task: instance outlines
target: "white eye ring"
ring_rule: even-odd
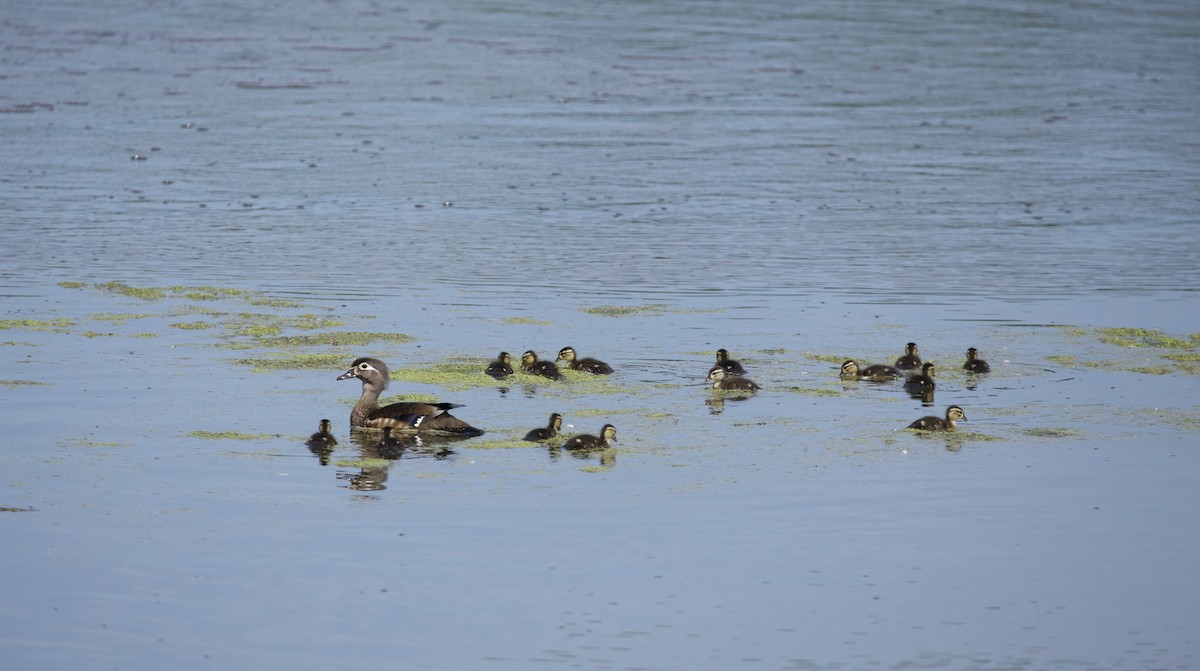
[[[364,362],[359,365],[359,369],[362,370],[367,370],[371,368],[370,364]]]

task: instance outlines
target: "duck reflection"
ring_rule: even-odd
[[[461,440],[467,440],[470,436],[450,434],[438,434],[396,433],[386,428],[380,431],[365,429],[355,429],[351,431],[351,441],[359,450],[361,459],[357,465],[359,472],[340,472],[337,477],[346,481],[349,488],[358,491],[380,491],[386,489],[390,470],[394,463],[403,457],[408,458],[431,457],[437,459],[448,459],[456,453],[449,446]]]
[[[329,465],[330,457],[337,444],[337,439],[331,434],[331,421],[328,419],[321,419],[316,433],[312,434],[306,442],[308,449],[318,458],[320,465],[325,466]]]

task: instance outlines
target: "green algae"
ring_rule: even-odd
[[[285,299],[262,296],[256,296],[252,295],[243,297],[248,304],[258,307],[291,308],[300,308],[305,307],[308,305],[301,301],[290,299]]]
[[[96,313],[89,316],[89,318],[95,321],[103,321],[115,324],[122,324],[130,320],[150,318],[157,315],[146,313]]]
[[[252,368],[255,372],[264,372],[286,370],[330,370],[339,369],[346,365],[346,355],[336,353],[300,354],[287,354],[281,353],[274,356],[241,358],[232,360],[235,364]]]
[[[74,324],[73,320],[61,318],[47,320],[25,319],[6,319],[0,320],[0,330],[21,330],[66,333]]]
[[[502,439],[474,440],[464,443],[464,447],[475,450],[521,449],[536,448],[545,448],[548,443],[552,443],[557,439],[549,439],[546,441],[526,441],[522,439],[513,438],[511,439]]]
[[[140,339],[151,338],[155,338],[159,337],[159,334],[148,332],[143,332],[132,335],[131,337]]]
[[[1074,355],[1053,355],[1045,358],[1051,362],[1067,368],[1080,368],[1080,361]]]
[[[501,323],[517,325],[533,325],[546,326],[551,325],[551,322],[537,319],[522,317],[512,317],[501,320]]]
[[[336,461],[335,466],[341,468],[349,468],[372,469],[388,468],[393,462],[391,460],[380,458],[362,458],[360,459],[345,459]]]
[[[274,437],[269,434],[253,434],[235,431],[210,431],[198,430],[187,433],[188,437],[219,440],[262,440]]]
[[[151,301],[163,299],[167,296],[167,291],[160,288],[146,287],[134,287],[123,282],[117,281],[112,281],[104,283],[99,283],[93,286],[98,289],[106,292],[125,296],[147,301]]]
[[[236,297],[242,297],[250,293],[244,290],[211,286],[172,286],[166,290],[176,296],[199,301],[210,301]]]
[[[1102,342],[1122,347],[1161,348],[1172,349],[1195,349],[1200,342],[1200,334],[1192,334],[1186,339],[1168,335],[1157,329],[1131,328],[1103,328],[1098,330]]]
[[[0,380],[0,387],[10,388],[14,388],[30,386],[50,386],[49,383],[29,380]]]
[[[804,387],[790,386],[781,388],[785,391],[811,397],[839,397],[844,395],[843,392],[833,389]]]
[[[834,364],[839,364],[839,365],[849,359],[853,359],[857,361],[864,360],[859,358],[837,354],[829,354],[809,353],[807,352],[802,355],[809,360]]]
[[[657,315],[664,314],[669,307],[665,304],[655,303],[638,306],[619,306],[613,305],[584,308],[583,312],[596,315],[615,317],[623,317],[642,314]]]
[[[1032,437],[1045,438],[1082,438],[1085,434],[1077,429],[1048,427],[1036,427],[1024,430],[1024,434]]]
[[[68,289],[74,289],[86,287],[86,283],[77,281],[63,281],[58,283],[57,282],[57,286]]]
[[[101,332],[89,330],[82,333],[81,335],[88,338],[104,337],[108,337],[115,336],[115,334],[110,332]]]
[[[276,348],[289,347],[309,347],[326,345],[337,346],[364,346],[376,343],[409,343],[415,341],[414,337],[400,333],[382,333],[347,331],[332,331],[320,333],[299,335],[263,337],[258,339],[257,344],[266,347]]]
[[[33,507],[20,507],[0,506],[0,512],[35,512],[37,509]]]
[[[169,324],[169,327],[182,330],[207,330],[215,327],[216,325],[210,322],[204,321],[195,321],[193,322],[180,322]]]

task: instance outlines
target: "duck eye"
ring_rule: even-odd
[[[359,365],[359,369],[362,370],[367,370],[371,367],[368,363],[364,362]]]

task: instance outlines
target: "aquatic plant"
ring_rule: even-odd
[[[75,324],[72,320],[64,318],[56,318],[47,320],[25,319],[6,319],[0,320],[0,330],[23,330],[53,332],[67,332]]]
[[[207,439],[230,440],[261,440],[273,438],[272,434],[253,434],[235,431],[212,431],[198,430],[187,433],[188,437]]]
[[[668,307],[666,304],[656,304],[658,303],[639,306],[601,306],[586,308],[582,310],[587,313],[604,316],[619,317],[629,316],[637,314],[660,314],[665,313]]]

